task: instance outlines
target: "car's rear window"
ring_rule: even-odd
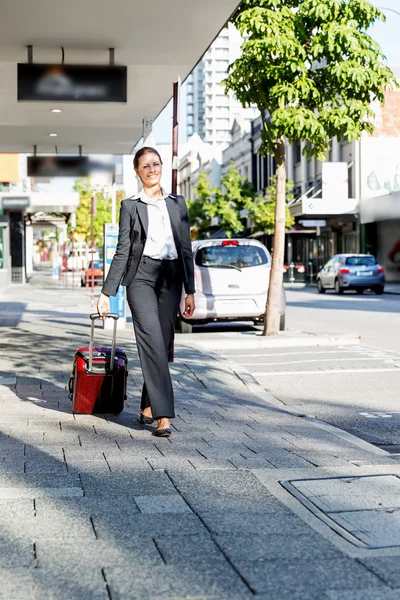
[[[376,265],[374,257],[365,257],[353,256],[351,257],[347,257],[346,259],[346,263],[344,264],[351,266],[367,266]]]
[[[244,268],[268,264],[268,259],[267,255],[262,248],[250,245],[226,246],[220,246],[209,246],[201,248],[197,251],[195,259],[195,264],[202,267],[228,268],[231,267]]]

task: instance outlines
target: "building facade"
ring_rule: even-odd
[[[385,269],[387,282],[400,283],[400,92],[396,90],[386,93],[385,105],[375,104],[375,129],[372,136],[364,137],[359,141],[359,152],[361,160],[360,185],[360,200],[361,243],[363,248],[376,256],[378,261]]]
[[[256,108],[243,108],[240,103],[231,92],[225,94],[221,81],[226,77],[229,65],[239,56],[243,40],[239,33],[233,25],[229,24],[214,41],[185,83],[183,91],[183,100],[186,107],[186,126],[187,140],[195,133],[207,143],[221,147],[225,147],[230,143],[232,123],[236,117],[249,123],[257,116],[258,112]]]

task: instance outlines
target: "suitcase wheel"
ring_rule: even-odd
[[[68,388],[70,400],[72,400],[73,393],[74,381],[75,378],[73,374],[72,374],[69,379],[68,384]]]

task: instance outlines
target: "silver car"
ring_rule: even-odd
[[[332,258],[317,275],[317,287],[319,293],[324,293],[328,289],[333,289],[339,294],[343,294],[345,290],[351,289],[361,294],[367,289],[373,290],[377,294],[383,294],[384,290],[385,280],[384,268],[377,264],[374,257],[368,254],[339,254]]]
[[[179,328],[182,333],[189,333],[192,329],[192,325],[217,321],[251,321],[258,322],[263,320],[268,291],[271,265],[271,257],[266,247],[256,240],[240,238],[241,239],[211,239],[192,242],[196,288],[195,299],[196,308],[193,317],[186,319],[182,316],[184,309],[184,293],[181,301],[179,315]],[[280,308],[280,330],[285,329],[285,315],[286,301],[284,289],[282,288]]]

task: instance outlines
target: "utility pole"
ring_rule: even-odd
[[[94,306],[94,251],[95,247],[94,232],[94,195],[92,195],[91,200],[91,303],[92,309]]]
[[[112,224],[116,224],[116,182],[114,181],[111,188],[111,213],[112,211],[111,222]]]
[[[178,81],[174,82],[173,87],[173,118],[172,141],[172,168],[171,191],[173,194],[177,194],[178,170],[178,146],[179,110],[179,104],[180,82],[180,78],[178,78]]]
[[[180,77],[177,81],[173,83],[173,118],[172,141],[172,168],[171,187],[171,191],[173,194],[177,194],[178,171],[179,164],[178,161],[178,155],[179,137],[178,133],[179,123],[179,104],[180,82]],[[172,342],[168,350],[168,362],[174,362],[174,344]]]

